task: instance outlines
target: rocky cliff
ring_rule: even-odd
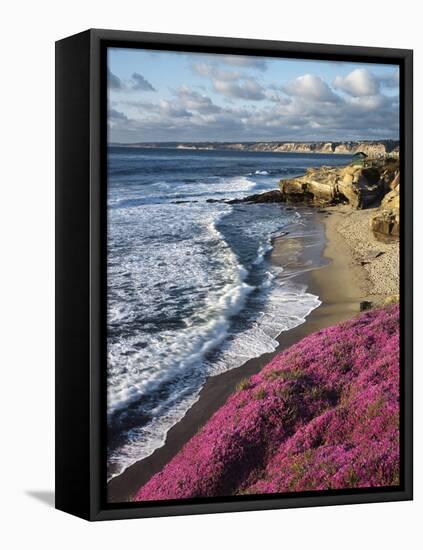
[[[348,204],[355,209],[375,208],[375,212],[371,219],[371,229],[377,239],[387,242],[398,240],[400,233],[400,173],[398,160],[386,159],[376,166],[365,167],[360,165],[350,165],[340,168],[321,167],[308,169],[305,175],[297,178],[280,180],[279,189],[259,194],[249,196],[243,199],[228,201],[230,203],[246,202],[263,203],[273,203],[278,202],[310,204],[320,206],[327,206],[339,204]]]
[[[110,144],[115,146],[119,146],[143,148],[171,148],[197,150],[231,150],[253,152],[307,153],[336,154],[346,154],[350,155],[360,151],[370,156],[383,156],[389,154],[394,156],[399,154],[399,142],[394,140],[381,140],[379,141],[345,141],[339,142],[335,141],[297,142],[240,142],[236,143],[230,142],[169,142],[147,143],[117,144]]]
[[[392,154],[398,152],[398,145],[396,142],[386,141],[377,142],[371,141],[352,141],[350,142],[324,142],[300,143],[296,142],[274,143],[260,143],[249,146],[248,150],[257,151],[264,151],[297,153],[346,154],[354,154],[361,151],[369,156],[383,156],[387,154]]]
[[[312,203],[325,206],[342,203],[349,204],[354,208],[361,209],[379,205],[386,194],[393,189],[391,184],[397,178],[399,182],[399,167],[397,161],[389,161],[375,166],[349,165],[342,168],[321,167],[316,169],[312,168],[307,170],[304,176],[296,178],[281,180],[279,185],[281,194],[281,200],[285,202],[299,202]]]
[[[400,175],[398,171],[390,183],[389,181],[389,192],[385,195],[377,212],[371,221],[371,228],[376,238],[384,242],[395,241],[399,239],[400,233]]]

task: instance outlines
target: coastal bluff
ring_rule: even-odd
[[[304,175],[299,177],[280,180],[278,189],[259,194],[249,196],[243,199],[227,202],[234,203],[240,202],[271,203],[277,202],[303,204],[321,207],[327,207],[341,204],[348,205],[353,209],[358,210],[371,208],[375,210],[371,220],[371,228],[376,238],[382,241],[399,240],[400,214],[399,204],[400,190],[400,179],[399,160],[390,158],[367,165],[351,164],[340,168],[324,167],[307,169]]]
[[[389,185],[390,189],[381,202],[379,212],[371,219],[371,228],[376,238],[382,241],[398,240],[400,232],[400,178],[399,171]]]
[[[394,155],[399,152],[399,143],[389,140],[383,141],[364,141],[326,142],[294,142],[272,143],[258,143],[249,145],[245,144],[233,144],[231,148],[241,150],[246,150],[260,152],[299,153],[338,154],[352,155],[358,152],[362,152],[369,156],[378,156],[382,157],[388,154]]]
[[[362,152],[369,156],[376,157],[383,157],[387,155],[395,156],[399,156],[399,140],[385,140],[334,141],[306,141],[302,142],[292,141],[248,142],[217,142],[212,141],[198,142],[156,142],[124,143],[111,143],[112,146],[119,147],[144,148],[158,148],[201,151],[220,151],[225,150],[230,151],[266,153],[335,154],[353,155],[358,152]]]
[[[381,163],[374,166],[366,166],[351,164],[341,168],[331,168],[327,167],[311,168],[306,171],[305,175],[297,178],[280,180],[279,186],[282,202],[299,202],[314,203],[322,206],[338,204],[348,204],[357,209],[362,209],[380,205],[384,196],[391,190],[391,183],[395,180],[399,181],[399,163],[394,161]]]
[[[386,159],[382,162],[368,167],[364,166],[351,164],[343,168],[330,168],[324,167],[307,170],[304,176],[292,179],[281,180],[279,184],[280,198],[281,202],[299,202],[327,206],[339,204],[348,204],[354,209],[376,209],[370,220],[370,227],[376,239],[385,242],[398,241],[400,234],[400,178],[399,161],[395,159]]]

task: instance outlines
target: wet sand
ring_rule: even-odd
[[[369,283],[367,273],[354,257],[353,250],[338,230],[347,213],[342,210],[326,209],[315,214],[314,224],[325,236],[325,240],[315,234],[305,235],[295,234],[295,230],[287,235],[275,240],[270,260],[276,265],[285,266],[281,277],[295,277],[295,281],[307,285],[308,291],[318,296],[322,304],[311,312],[304,323],[286,332],[281,333],[278,338],[279,346],[275,351],[250,360],[241,367],[208,379],[200,394],[198,401],[193,405],[181,421],[168,432],[165,444],[148,457],[134,464],[108,483],[108,502],[125,502],[130,501],[139,488],[166,465],[192,436],[196,434],[209,419],[226,401],[241,380],[258,372],[276,354],[300,340],[307,335],[350,318],[360,311],[360,302],[368,299]],[[303,271],[309,265],[309,270]]]

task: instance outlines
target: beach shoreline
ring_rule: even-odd
[[[322,303],[307,316],[306,321],[294,328],[280,334],[277,338],[279,345],[275,351],[247,361],[243,366],[209,378],[202,389],[198,400],[178,423],[169,430],[164,445],[145,458],[128,467],[123,473],[110,480],[107,487],[108,501],[113,503],[130,501],[138,489],[173,458],[188,440],[198,432],[210,418],[227,400],[241,380],[259,372],[274,356],[311,333],[349,319],[360,311],[360,304],[364,301],[372,301],[375,297],[372,291],[375,285],[366,265],[358,260],[360,240],[348,240],[349,235],[342,232],[345,220],[355,215],[364,216],[348,207],[329,207],[315,210],[315,219],[318,224],[323,224],[325,238],[322,247],[312,246],[307,236],[285,236],[275,239],[270,258],[272,263],[279,266],[284,265],[289,261],[292,247],[297,248],[301,246],[305,254],[304,261],[312,262],[312,268],[301,273],[294,279],[307,285],[307,291],[319,297]],[[370,235],[363,235],[365,241],[371,239]],[[355,220],[348,219],[349,225]]]

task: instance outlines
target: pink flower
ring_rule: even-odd
[[[399,306],[395,305],[363,313],[349,321],[313,334],[278,355],[258,374],[250,378],[182,449],[162,471],[153,476],[147,484],[140,488],[135,497],[136,501],[253,494],[293,492],[334,488],[390,486],[399,484]]]

